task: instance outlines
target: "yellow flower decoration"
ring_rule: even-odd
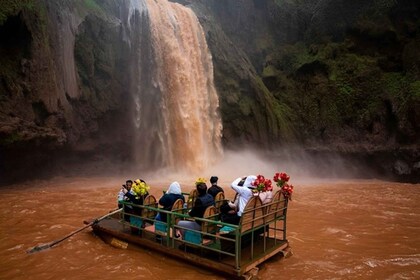
[[[137,180],[135,180],[132,186],[132,191],[136,193],[136,195],[142,196],[147,194],[150,189],[150,188],[145,182],[141,182],[138,178]]]
[[[196,180],[195,184],[196,186],[200,184],[201,183],[206,183],[206,179],[201,177],[200,177]]]

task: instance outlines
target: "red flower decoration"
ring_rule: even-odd
[[[293,191],[293,185],[289,185],[287,182],[289,181],[290,177],[285,173],[275,173],[273,179],[277,186],[281,188],[282,194],[283,192],[284,197],[291,200],[291,198]]]
[[[264,176],[260,175],[258,175],[256,180],[251,184],[254,186],[255,186],[256,191],[261,192],[271,191],[273,189],[271,180],[269,179],[265,179]]]

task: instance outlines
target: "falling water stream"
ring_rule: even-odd
[[[420,184],[407,184],[378,181],[331,181],[308,184],[294,179],[295,189],[293,200],[289,205],[287,231],[293,255],[288,258],[275,257],[260,266],[259,279],[420,279]],[[50,249],[34,254],[27,254],[26,249],[41,243],[47,243],[83,226],[82,220],[103,215],[116,207],[116,197],[120,184],[126,178],[57,178],[46,181],[34,181],[0,188],[0,279],[196,279],[204,277],[208,279],[225,279],[221,275],[164,256],[150,250],[130,250],[118,249],[106,244],[88,229]],[[158,197],[170,182],[164,179],[148,183],[152,186],[151,193]],[[233,194],[229,187],[230,177],[220,182],[230,198]],[[192,189],[192,183],[180,180],[184,192]]]
[[[213,160],[222,157],[221,138],[222,124],[218,112],[219,102],[217,93],[214,86],[212,57],[208,48],[203,30],[196,16],[192,10],[179,4],[166,1],[143,0],[141,7],[132,6],[141,13],[137,28],[139,32],[130,36],[138,40],[133,56],[135,63],[132,72],[137,76],[132,79],[136,82],[132,90],[135,108],[135,124],[137,132],[135,142],[136,161],[140,164],[157,163],[157,167],[169,167],[177,171],[186,170],[190,173],[202,171],[211,164]],[[132,30],[135,23],[130,23],[128,29]],[[133,17],[133,10],[127,16]]]

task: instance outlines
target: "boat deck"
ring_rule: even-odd
[[[217,235],[211,240],[206,240],[200,245],[185,244],[183,240],[166,236],[158,237],[154,230],[154,226],[148,226],[141,230],[139,234],[133,234],[129,225],[116,218],[108,218],[98,222],[92,226],[93,230],[97,234],[106,242],[116,247],[137,249],[146,248],[183,260],[185,260],[192,264],[199,265],[224,274],[240,276],[248,272],[264,261],[279,253],[284,253],[288,246],[288,241],[280,240],[269,234],[256,235],[251,239],[242,242],[240,256],[236,256],[234,243],[226,241],[221,235]]]

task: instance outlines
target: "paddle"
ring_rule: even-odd
[[[42,251],[42,250],[50,248],[59,243],[70,237],[83,230],[104,219],[108,217],[121,211],[122,211],[122,209],[118,209],[116,210],[111,212],[101,217],[97,218],[91,222],[79,229],[74,231],[60,239],[51,242],[46,244],[41,244],[34,247],[28,250],[27,249],[27,253],[32,253]]]

